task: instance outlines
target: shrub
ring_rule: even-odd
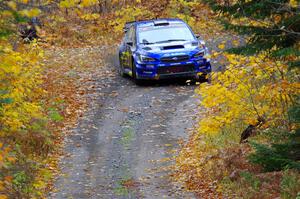
[[[300,178],[299,173],[296,172],[292,170],[287,170],[285,171],[280,184],[281,194],[281,198],[286,199],[291,199],[295,198],[298,199],[300,196]]]

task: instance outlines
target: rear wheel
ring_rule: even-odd
[[[126,73],[125,74],[124,69],[121,63],[120,58],[121,57],[119,54],[119,64],[118,71],[121,77],[125,77]]]
[[[119,73],[121,77],[125,77],[126,76],[126,72],[125,74],[123,67],[121,65],[119,68]]]

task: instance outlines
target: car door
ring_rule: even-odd
[[[124,63],[124,68],[131,70],[132,70],[132,55],[136,45],[135,42],[135,28],[133,25],[129,28],[127,37],[125,39],[125,44]]]
[[[124,68],[126,67],[127,63],[128,62],[126,53],[127,49],[127,44],[126,44],[128,40],[129,36],[129,31],[127,31],[126,30],[125,35],[122,42],[120,46],[119,53],[119,59],[121,67]]]

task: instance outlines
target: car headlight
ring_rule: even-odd
[[[193,57],[195,58],[204,57],[205,53],[204,49],[203,51],[200,51],[195,54],[194,55]]]
[[[155,60],[155,58],[150,57],[143,55],[138,55],[138,58],[140,62],[154,62]]]

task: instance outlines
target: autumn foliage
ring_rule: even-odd
[[[292,135],[298,126],[288,120],[288,111],[292,106],[295,100],[293,96],[299,95],[299,84],[295,75],[290,71],[286,65],[279,61],[274,61],[269,59],[263,54],[256,56],[247,57],[239,55],[225,54],[228,59],[229,63],[225,71],[212,73],[212,84],[202,84],[196,91],[203,99],[200,105],[205,108],[200,112],[201,118],[199,122],[197,131],[192,136],[190,141],[182,150],[177,160],[177,165],[179,170],[178,177],[187,181],[189,187],[196,190],[202,197],[209,193],[225,197],[224,193],[236,193],[241,197],[246,197],[243,194],[243,189],[236,191],[229,189],[227,179],[233,182],[244,179],[240,176],[245,172],[250,172],[249,175],[257,174],[263,169],[255,165],[251,165],[247,159],[252,150],[247,146],[240,145],[240,136],[242,132],[249,125],[255,125],[260,117],[268,118],[265,122],[258,126],[253,135],[252,140],[262,143],[268,143],[278,139],[285,140],[290,133],[284,134],[291,131]],[[258,185],[257,190],[253,190],[251,194],[261,194],[262,198],[275,197],[281,189],[276,187],[277,191],[271,190],[275,187],[262,187]],[[279,181],[280,174],[278,173],[276,179],[278,187],[280,180]],[[288,165],[291,168],[300,168],[295,164]],[[268,177],[264,178],[262,176],[260,183],[267,181]],[[259,192],[259,186],[266,193]],[[272,166],[276,168],[273,161]],[[234,189],[238,188],[233,186]]]
[[[201,84],[195,91],[202,100],[199,106],[199,122],[187,143],[184,143],[176,159],[174,178],[184,184],[186,188],[193,191],[201,198],[254,198],[258,195],[262,198],[291,198],[296,196],[299,191],[299,163],[299,159],[295,159],[299,153],[299,145],[294,145],[296,132],[299,128],[299,109],[292,108],[299,105],[299,94],[300,90],[298,65],[299,61],[299,4],[295,1],[279,1],[271,8],[276,8],[278,12],[272,12],[264,1],[205,1],[169,0],[150,0],[108,1],[82,0],[42,1],[37,5],[33,2],[25,0],[17,1],[0,1],[0,198],[41,198],[45,197],[54,173],[57,169],[57,154],[63,135],[61,131],[68,121],[75,121],[79,111],[84,105],[84,101],[78,100],[75,80],[64,75],[73,69],[71,64],[63,60],[55,60],[55,52],[58,48],[79,47],[97,45],[116,44],[123,33],[124,24],[129,21],[165,17],[181,18],[191,26],[193,30],[211,43],[215,43],[216,37],[231,41],[219,43],[218,50],[213,50],[211,59],[219,61],[214,66],[216,70],[211,75],[211,83]],[[36,29],[40,38],[29,42],[21,40],[18,31],[20,26],[28,25],[29,19],[38,15],[41,19],[43,26]],[[242,132],[251,125],[256,129],[240,144]],[[275,160],[266,159],[265,154],[273,154],[279,152],[283,156],[276,156],[276,167],[266,167]],[[237,39],[232,39],[233,31],[244,34]],[[238,48],[224,52],[228,44]],[[284,155],[290,162],[278,162]],[[221,23],[231,30],[225,31]],[[265,173],[265,169],[273,172]],[[243,9],[238,7],[243,3]],[[239,45],[244,42],[249,45]],[[254,18],[249,17],[254,13]]]
[[[7,2],[1,2],[0,21],[0,102],[0,198],[40,198],[44,197],[48,190],[56,168],[57,159],[56,154],[60,144],[61,129],[64,113],[69,104],[70,100],[75,93],[69,95],[65,91],[65,83],[62,87],[57,84],[58,81],[66,83],[54,76],[53,79],[53,72],[44,60],[46,58],[42,44],[44,38],[30,41],[27,39],[22,40],[19,32],[21,27],[25,27],[30,25],[28,22],[31,17],[35,17],[42,13],[40,9],[23,7],[29,2],[21,2],[9,1]],[[58,86],[60,87],[60,95],[68,95],[68,98],[62,103],[61,98],[57,98]],[[73,107],[71,113],[76,116]]]
[[[293,198],[299,194],[299,180],[295,180],[293,176],[299,179],[300,160],[299,155],[299,93],[300,89],[298,64],[299,58],[299,28],[299,7],[294,1],[286,2],[281,1],[273,5],[274,2],[254,1],[207,1],[219,16],[221,21],[228,30],[243,34],[245,41],[244,45],[238,46],[239,40],[220,43],[218,52],[213,52],[213,59],[226,59],[223,63],[225,66],[211,74],[211,84],[201,84],[196,92],[202,100],[200,104],[200,119],[197,128],[181,151],[177,159],[177,179],[184,182],[190,190],[195,191],[200,197],[209,198],[213,197],[246,198],[274,198],[278,197]],[[222,53],[227,45],[232,48]],[[287,169],[284,173],[279,171]]]

